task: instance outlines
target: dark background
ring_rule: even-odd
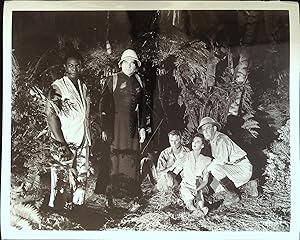
[[[130,42],[134,42],[142,35],[147,32],[170,33],[179,31],[193,39],[199,39],[208,42],[212,40],[225,43],[231,46],[239,45],[247,24],[253,24],[254,38],[248,40],[248,44],[255,45],[259,47],[276,41],[276,43],[288,43],[289,37],[288,24],[288,11],[259,11],[258,17],[251,22],[251,18],[247,17],[246,11],[222,11],[176,11],[176,21],[173,22],[174,11],[76,11],[48,12],[50,11],[30,12],[13,12],[13,47],[21,65],[25,64],[33,58],[41,54],[47,49],[56,44],[59,35],[71,37],[78,37],[81,42],[81,49],[93,47],[98,43],[105,46],[105,42],[108,38],[111,43],[121,45]],[[277,39],[273,38],[275,33]]]

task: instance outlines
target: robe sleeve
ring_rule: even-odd
[[[113,136],[114,116],[114,103],[112,91],[112,77],[108,77],[104,85],[99,98],[98,108],[98,112],[97,114],[100,127],[100,128],[112,137]]]

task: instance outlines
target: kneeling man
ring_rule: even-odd
[[[153,185],[155,185],[156,190],[161,191],[166,191],[173,188],[173,187],[178,186],[181,179],[180,175],[182,171],[183,163],[186,157],[186,155],[190,150],[182,145],[181,132],[177,130],[173,130],[168,133],[169,143],[171,145],[161,152],[158,158],[157,164],[156,168],[152,158],[146,157],[141,160],[141,170],[142,180],[148,174]]]
[[[221,125],[213,119],[209,117],[205,117],[200,121],[200,125],[198,127],[198,131],[204,135],[205,139],[210,142],[213,160],[206,170],[208,174],[209,171],[216,178],[226,191],[230,193],[228,197],[224,201],[224,205],[230,205],[239,201],[240,197],[239,191],[237,188],[245,184],[249,181],[252,176],[253,167],[248,158],[246,152],[242,149],[226,135],[218,131],[221,127]],[[252,184],[251,186],[250,195],[254,196],[258,196],[257,189],[257,185]]]

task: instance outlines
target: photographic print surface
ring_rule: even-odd
[[[90,230],[84,238],[118,238],[122,235],[150,237],[149,232],[179,236],[241,238],[245,236],[256,239],[271,236],[280,237],[285,236],[298,237],[300,228],[295,222],[295,204],[294,185],[298,177],[294,169],[299,169],[298,142],[298,87],[299,43],[299,35],[294,17],[296,6],[253,4],[233,4],[231,10],[219,4],[206,8],[198,2],[188,5],[172,2],[149,5],[137,2],[125,8],[124,2],[94,3],[77,2],[72,8],[65,3],[61,7],[43,3],[27,8],[14,2],[6,7],[6,28],[4,45],[7,67],[4,84],[5,109],[3,114],[7,133],[6,163],[2,169],[2,177],[8,184],[5,204],[2,195],[2,220],[6,215],[11,220],[1,227],[5,233],[18,239],[25,230],[33,236],[80,238],[82,231]]]

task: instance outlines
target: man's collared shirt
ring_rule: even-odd
[[[157,164],[157,172],[159,176],[160,174],[161,173],[167,171],[172,171],[176,174],[180,173],[182,169],[184,160],[185,160],[186,156],[186,154],[190,151],[187,147],[181,146],[181,148],[178,154],[175,156],[171,147],[169,147],[162,151],[159,156]]]

